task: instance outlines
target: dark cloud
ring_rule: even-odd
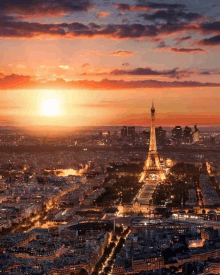
[[[176,40],[178,44],[179,44],[186,41],[190,40],[192,37],[193,36],[184,36],[186,37],[175,38],[175,42]]]
[[[136,5],[122,4],[115,4],[116,8],[122,11],[149,11],[154,10],[154,14],[148,13],[143,14],[139,15],[146,20],[151,21],[162,20],[171,23],[177,23],[182,21],[183,20],[190,22],[199,19],[203,17],[203,15],[196,13],[183,11],[184,7],[186,6],[181,4],[175,3],[176,4],[162,3],[154,3],[150,2],[150,3]]]
[[[107,89],[111,90],[120,89],[125,89],[148,88],[172,88],[195,87],[220,87],[220,83],[211,83],[207,82],[205,83],[194,81],[168,81],[148,80],[130,81],[118,80],[114,80],[104,79],[100,81],[91,81],[87,80],[71,81],[66,81],[61,78],[54,81],[50,81],[42,83],[39,81],[32,81],[30,76],[11,75],[7,76],[0,80],[0,90],[11,89],[36,89],[47,88],[54,89],[52,88],[72,89],[77,88],[93,90],[94,89]]]
[[[199,45],[208,46],[215,46],[220,45],[220,35],[216,35],[218,36],[214,36],[210,38],[203,39],[198,42]]]
[[[151,2],[147,5],[153,9],[181,9],[185,8],[185,5],[177,3],[172,4],[168,3],[155,3]]]
[[[92,22],[93,23],[89,23],[88,26],[93,30],[101,29],[101,26],[96,24]]]
[[[152,37],[156,35],[157,35],[157,29],[156,27],[152,25],[132,24],[122,24],[120,25],[108,25],[98,32],[97,35],[105,36],[109,36],[113,38],[137,38]]]
[[[130,21],[128,17],[123,19],[122,20],[123,25],[125,23],[129,23]]]
[[[114,4],[116,8],[122,11],[130,11],[131,10],[131,6],[128,4]]]
[[[218,68],[214,68],[216,69],[208,69],[200,71],[200,75],[219,75],[220,73],[220,69]]]
[[[204,23],[200,24],[200,26],[199,27],[202,32],[202,33],[206,34],[215,33],[219,34],[220,32],[220,21],[214,21],[216,22],[208,23]]]
[[[88,0],[58,0],[60,1],[54,0],[30,0],[32,1],[26,0],[1,0],[0,3],[0,9],[1,13],[16,14],[24,16],[60,16],[68,13],[79,12],[86,12],[92,5],[90,1]]]
[[[176,75],[177,73],[176,69],[163,71],[152,70],[151,68],[147,67],[145,68],[137,68],[130,70],[124,70],[116,69],[114,70],[109,74],[114,75],[133,75],[150,76],[172,76],[172,77]]]
[[[140,38],[144,38],[156,36],[158,31],[156,27],[152,25],[133,24],[129,25],[128,24],[116,25],[111,24],[104,26],[98,26],[94,24],[85,25],[81,23],[76,22],[70,23],[50,24],[32,23],[21,21],[10,21],[0,20],[0,37],[27,38],[31,38],[44,35],[56,36],[60,36],[64,38],[87,37],[103,37],[115,39]]]
[[[86,63],[82,65],[82,69],[83,68],[91,66],[89,63]]]
[[[165,41],[160,41],[157,47],[158,48],[162,48],[166,47]]]
[[[50,24],[32,23],[20,21],[10,21],[0,20],[0,37],[17,38],[31,38],[44,35],[55,36],[59,36],[65,38],[70,38],[85,37],[89,38],[96,37],[103,37],[113,39],[125,39],[152,38],[160,35],[166,35],[177,34],[182,32],[193,31],[198,31],[198,27],[194,25],[186,24],[163,24],[158,26],[154,25],[132,24],[116,24],[118,25],[111,24],[103,26],[100,26],[93,24],[84,25],[84,24],[76,22],[70,23]]]
[[[48,35],[65,35],[65,30],[60,26],[62,25],[52,24],[31,23],[19,21],[16,21],[6,22],[1,20],[0,23],[0,37],[7,37],[26,38],[30,38],[39,35],[47,34]],[[71,29],[72,26],[70,24],[69,28]]]
[[[200,31],[199,26],[198,24],[186,23],[165,23],[160,25],[159,24],[158,31],[158,35],[165,35],[165,36],[169,35],[180,34],[190,32],[195,32],[199,33]]]
[[[171,70],[166,70],[160,71],[152,69],[148,67],[146,68],[122,69],[116,69],[109,72],[101,72],[85,73],[80,75],[87,76],[109,76],[107,75],[116,76],[145,76],[149,78],[151,76],[155,76],[173,78],[180,79],[185,78],[189,78],[193,76],[206,75],[210,74],[208,75],[220,74],[220,70],[217,68],[213,69],[199,70],[188,70],[190,69],[182,70],[178,69],[180,68],[175,68]],[[197,53],[196,49],[193,50],[196,52],[192,52],[186,50],[188,49],[184,49],[181,51],[177,53]],[[130,66],[130,64],[128,63],[123,63],[122,66]],[[166,48],[167,51],[171,51],[172,48]],[[200,51],[197,52],[200,53]]]
[[[116,8],[122,11],[149,11],[155,9],[163,9],[172,10],[181,9],[185,8],[185,5],[180,4],[176,3],[175,4],[163,3],[156,3],[150,2],[148,3],[142,3],[134,5],[124,4],[114,4]]]
[[[11,16],[3,14],[0,12],[0,22],[7,22],[14,21],[20,17]]]
[[[47,24],[30,22],[26,22],[18,18],[14,18],[6,16],[2,16],[0,19],[0,37],[5,38],[32,38],[45,35],[50,36],[57,36],[60,38],[64,38],[71,39],[81,37],[91,38],[96,37],[104,37],[110,39],[140,39],[151,38],[152,42],[158,41],[163,38],[170,35],[177,35],[190,32],[202,34],[220,33],[220,30],[217,28],[219,21],[211,24],[204,24],[181,22],[177,23],[169,22],[158,24],[118,24],[98,25],[94,23],[90,23],[87,25],[78,22],[66,23],[59,23]]]
[[[186,20],[184,21],[190,22],[199,19],[203,17],[201,14],[195,13],[187,13],[183,11],[168,10],[160,10],[156,11],[152,14],[143,14],[139,16],[142,17],[146,20],[154,21],[159,20],[163,20],[167,22],[174,23],[181,22],[181,20]]]
[[[182,81],[184,82],[178,81],[169,82],[167,81],[147,80],[141,81],[134,81],[115,80],[103,79],[101,82],[83,80],[81,81],[72,81],[66,84],[68,84],[69,88],[73,88],[75,86],[84,88],[89,89],[102,89],[100,88],[113,90],[116,89],[126,89],[147,88],[170,88],[197,87],[220,87],[220,83],[204,83],[193,81]]]
[[[205,71],[201,72],[201,75],[208,75],[212,74],[208,71]]]
[[[109,56],[115,56],[124,57],[131,56],[135,53],[133,51],[123,50],[116,50],[118,51],[108,52],[101,52],[95,51],[97,52],[91,51],[88,53],[91,55],[104,56],[108,55]]]
[[[167,51],[175,53],[187,53],[185,54],[190,53],[206,53],[206,50],[205,50],[201,48],[177,48],[165,47],[161,49],[163,50],[161,51]],[[158,50],[160,50],[160,48],[155,49]]]
[[[198,48],[171,48],[171,51],[177,53],[205,53],[206,51],[204,49]]]
[[[123,65],[121,66],[130,66],[130,63],[126,62],[121,64]]]

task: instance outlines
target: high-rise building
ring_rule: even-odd
[[[192,129],[190,127],[186,126],[185,127],[183,134],[183,141],[184,143],[188,143],[188,144],[192,143],[193,137],[192,133]]]
[[[175,126],[172,130],[172,137],[177,139],[181,139],[182,137],[183,132],[182,131],[182,127],[180,126]]]
[[[134,136],[135,134],[135,127],[128,127],[128,133],[127,131],[128,136]]]
[[[199,142],[199,138],[201,138],[199,136],[200,132],[198,128],[197,129],[197,125],[194,126],[193,138],[193,142]]]
[[[156,139],[158,143],[162,143],[166,138],[166,130],[164,129],[160,126],[155,129],[156,133]]]
[[[127,128],[128,127],[124,126],[123,127],[121,130],[121,135],[122,137],[126,137],[127,135]]]
[[[210,136],[210,143],[211,145],[215,145],[216,143],[216,141],[214,136]]]
[[[141,138],[144,140],[145,144],[145,145],[150,143],[150,131],[142,131],[144,132],[140,133]]]
[[[93,161],[89,161],[88,163],[88,167],[89,169],[93,169],[95,166]]]

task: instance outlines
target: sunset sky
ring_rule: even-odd
[[[1,110],[0,125],[26,126],[43,125],[75,126],[126,125],[148,125],[150,120],[150,108],[153,99],[156,107],[156,123],[162,125],[209,124],[220,123],[220,0],[207,0],[159,0],[155,1],[107,0],[0,0],[0,104]],[[56,109],[47,111],[51,102]]]

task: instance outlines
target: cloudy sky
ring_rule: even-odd
[[[157,124],[165,125],[188,124],[209,124],[220,123],[220,0],[177,0],[138,1],[84,0],[0,0],[0,104],[1,110],[0,125],[64,125],[68,126],[89,125],[121,125],[126,124],[145,125],[149,124],[149,110],[153,98],[155,103]],[[59,102],[59,116],[47,116],[42,110],[42,103],[53,98]]]

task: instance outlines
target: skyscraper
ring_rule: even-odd
[[[199,138],[201,138],[199,136],[200,132],[198,128],[197,129],[197,125],[195,125],[194,128],[193,138],[193,142],[199,142]]]
[[[182,127],[180,126],[175,126],[172,130],[172,137],[178,139],[182,139]]]
[[[127,135],[127,128],[128,127],[124,126],[123,127],[121,130],[121,137],[126,137]]]
[[[183,141],[184,143],[188,143],[188,144],[192,143],[193,138],[192,133],[192,129],[190,127],[186,126],[185,127],[183,134]]]
[[[135,134],[135,127],[128,127],[128,133],[127,131],[128,136],[134,136]]]
[[[165,140],[166,136],[166,130],[164,129],[160,126],[155,129],[156,131],[156,137],[157,143],[161,143],[160,144]]]

